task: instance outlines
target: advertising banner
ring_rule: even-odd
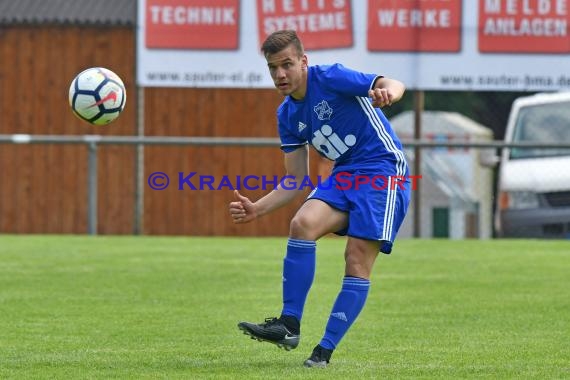
[[[190,2],[166,0],[147,0],[145,16],[145,46],[151,49],[197,49],[204,50],[225,49],[238,50],[239,24],[239,0],[193,0],[190,7],[183,5]]]
[[[566,54],[570,53],[570,40],[568,34],[568,26],[569,16],[567,6],[567,1],[555,0],[529,0],[525,1],[479,1],[479,29],[478,39],[479,51],[483,53],[525,53]]]
[[[259,46],[261,45],[268,35],[281,29],[293,29],[303,34],[303,42],[305,49],[310,50],[343,48],[353,46],[353,33],[350,1],[343,0],[339,1],[277,1],[257,0]]]
[[[570,90],[570,38],[568,34],[569,13],[568,0],[138,0],[137,65],[137,81],[140,86],[180,87],[273,88],[260,46],[268,35],[280,29],[295,29],[304,43],[310,65],[340,63],[356,70],[393,77],[403,81],[409,89],[433,90],[526,91]]]
[[[381,52],[459,52],[461,47],[461,0],[450,0],[446,1],[436,0],[412,1],[369,0],[367,38],[367,45],[368,51]]]

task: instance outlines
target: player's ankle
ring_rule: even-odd
[[[294,316],[288,315],[281,315],[279,319],[280,319],[288,330],[292,333],[297,335],[300,334],[300,323],[298,319]]]

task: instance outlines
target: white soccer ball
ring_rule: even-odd
[[[85,70],[78,74],[73,80],[69,89],[69,103],[75,115],[88,122],[95,125],[105,125],[110,123],[116,119],[124,109],[126,98],[126,91],[123,83],[119,76],[112,71],[108,69],[100,67],[94,67]]]

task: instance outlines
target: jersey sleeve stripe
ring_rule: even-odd
[[[396,165],[396,174],[399,176],[404,176],[406,162],[405,157],[401,149],[398,148],[390,135],[387,131],[380,118],[367,98],[357,97],[357,100],[368,118],[372,126],[375,130],[379,138],[388,151],[394,154],[397,162]],[[396,202],[396,198],[397,186],[394,186],[390,177],[387,192],[387,203],[385,213],[382,240],[392,241],[392,232]]]
[[[369,90],[372,90],[373,89],[375,85],[377,80],[382,78],[385,76],[379,75],[375,77],[371,83],[370,86]]]
[[[281,147],[300,147],[304,146],[308,144],[308,142],[302,142],[304,143],[299,143],[285,144],[281,144]]]

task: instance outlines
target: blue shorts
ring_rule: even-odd
[[[348,224],[347,228],[334,233],[369,240],[381,240],[380,251],[387,254],[391,252],[393,243],[406,214],[410,200],[411,186],[409,177],[399,176],[388,176],[380,175],[370,172],[357,171],[334,173],[316,187],[306,199],[319,199],[336,209],[348,213]]]

